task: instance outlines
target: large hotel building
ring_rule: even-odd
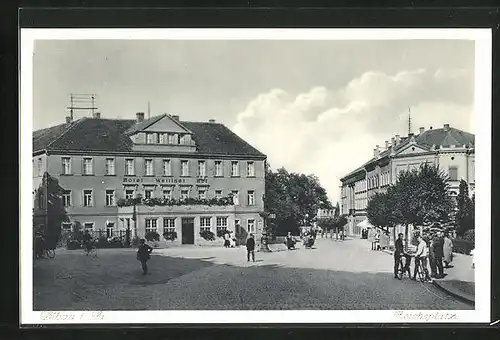
[[[391,184],[395,183],[400,172],[417,168],[425,162],[438,166],[449,175],[450,195],[454,196],[458,194],[460,180],[464,179],[468,183],[470,196],[474,193],[475,181],[475,167],[474,160],[475,152],[474,135],[449,126],[449,124],[444,124],[443,128],[425,130],[422,126],[417,134],[410,133],[404,137],[398,135],[394,136],[390,142],[386,140],[383,150],[377,145],[373,152],[373,157],[361,166],[341,178],[341,213],[349,216],[347,230],[350,235],[360,235],[362,229],[358,224],[367,219],[366,214],[366,209],[369,199],[377,192],[383,191]]]
[[[178,239],[169,242],[180,244],[202,244],[211,243],[200,236],[200,231],[209,230],[215,234],[217,230],[228,229],[243,238],[253,232],[259,240],[263,226],[263,221],[259,213],[263,212],[264,178],[266,156],[251,146],[223,125],[211,120],[207,122],[187,122],[179,120],[179,116],[164,114],[144,120],[144,113],[137,113],[136,120],[102,119],[99,113],[94,113],[92,117],[73,121],[68,117],[66,123],[33,132],[34,223],[40,225],[45,223],[46,202],[35,194],[41,186],[44,172],[57,179],[63,191],[62,201],[70,221],[62,225],[63,230],[71,230],[76,223],[88,230],[104,230],[109,237],[121,230],[131,229],[132,236],[143,237],[147,231],[154,231],[161,235],[165,232],[177,231]],[[144,198],[184,199],[198,198],[197,202],[217,198],[231,197],[233,203],[228,205],[192,204],[124,206],[116,203],[121,199],[133,198],[139,194]]]

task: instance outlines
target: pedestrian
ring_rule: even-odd
[[[452,262],[453,258],[453,244],[450,238],[448,233],[444,233],[443,246],[443,261],[445,265],[444,267],[446,268],[450,268],[450,263]]]
[[[252,261],[255,262],[255,242],[253,234],[250,234],[248,239],[247,240],[246,244],[247,250],[247,262],[251,261],[250,260],[250,256],[252,257]]]
[[[143,276],[148,274],[148,270],[147,261],[150,259],[150,255],[153,249],[153,248],[146,244],[144,239],[142,239],[141,238],[139,247],[137,253],[137,258],[141,263],[142,268],[143,272]]]
[[[430,282],[430,278],[429,273],[427,268],[428,248],[427,244],[421,235],[419,235],[417,239],[418,241],[417,251],[415,255],[415,261],[414,266],[415,266],[414,270],[414,274],[412,280],[416,280],[417,270],[420,264],[422,264],[423,272],[424,270],[425,280]]]
[[[430,253],[431,259],[431,277],[436,278],[444,278],[443,265],[443,246],[444,242],[441,236],[441,232],[437,232],[433,237],[431,241]]]
[[[404,252],[403,239],[403,234],[399,232],[398,237],[399,238],[395,241],[394,258],[394,278],[398,278],[398,276],[397,276],[400,263],[401,257],[405,257],[406,261],[405,265],[403,269],[403,273],[408,271],[408,275],[411,277],[410,267],[411,257]]]
[[[230,246],[230,237],[229,232],[226,232],[224,235],[224,247],[229,248]]]

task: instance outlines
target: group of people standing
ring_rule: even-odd
[[[414,280],[416,279],[417,269],[421,263],[427,280],[434,278],[442,278],[445,276],[444,272],[444,268],[448,268],[453,259],[453,244],[448,234],[441,231],[439,231],[425,238],[421,235],[417,236],[418,246],[415,254],[410,254],[405,251],[403,243],[403,233],[398,234],[398,238],[395,242],[394,259],[394,275],[396,279],[401,257],[405,257],[406,262],[402,272],[408,272],[408,275]],[[413,278],[410,271],[411,257],[415,258]],[[428,261],[431,269],[430,276],[428,269]]]

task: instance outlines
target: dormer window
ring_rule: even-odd
[[[168,144],[177,144],[177,138],[178,138],[177,134],[168,134]]]
[[[147,133],[146,136],[146,143],[149,144],[156,144],[157,142],[157,134],[155,133]]]

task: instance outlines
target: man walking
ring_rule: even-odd
[[[255,247],[255,241],[253,237],[253,234],[250,234],[248,239],[247,240],[246,244],[247,250],[247,262],[251,261],[250,260],[250,254],[252,257],[253,262],[255,262],[255,251],[254,253]]]
[[[405,263],[406,261],[404,268],[403,267],[403,272],[407,271],[409,276],[411,277],[410,267],[411,257],[405,254],[404,250],[403,241],[403,234],[399,232],[398,237],[399,238],[395,241],[394,258],[394,278],[398,278],[398,275],[397,277],[401,257],[404,256],[406,260]]]
[[[148,269],[147,262],[150,258],[150,255],[153,249],[153,248],[146,244],[144,239],[142,239],[141,238],[139,247],[137,253],[137,258],[141,263],[142,268],[143,272],[143,276],[148,274]]]

